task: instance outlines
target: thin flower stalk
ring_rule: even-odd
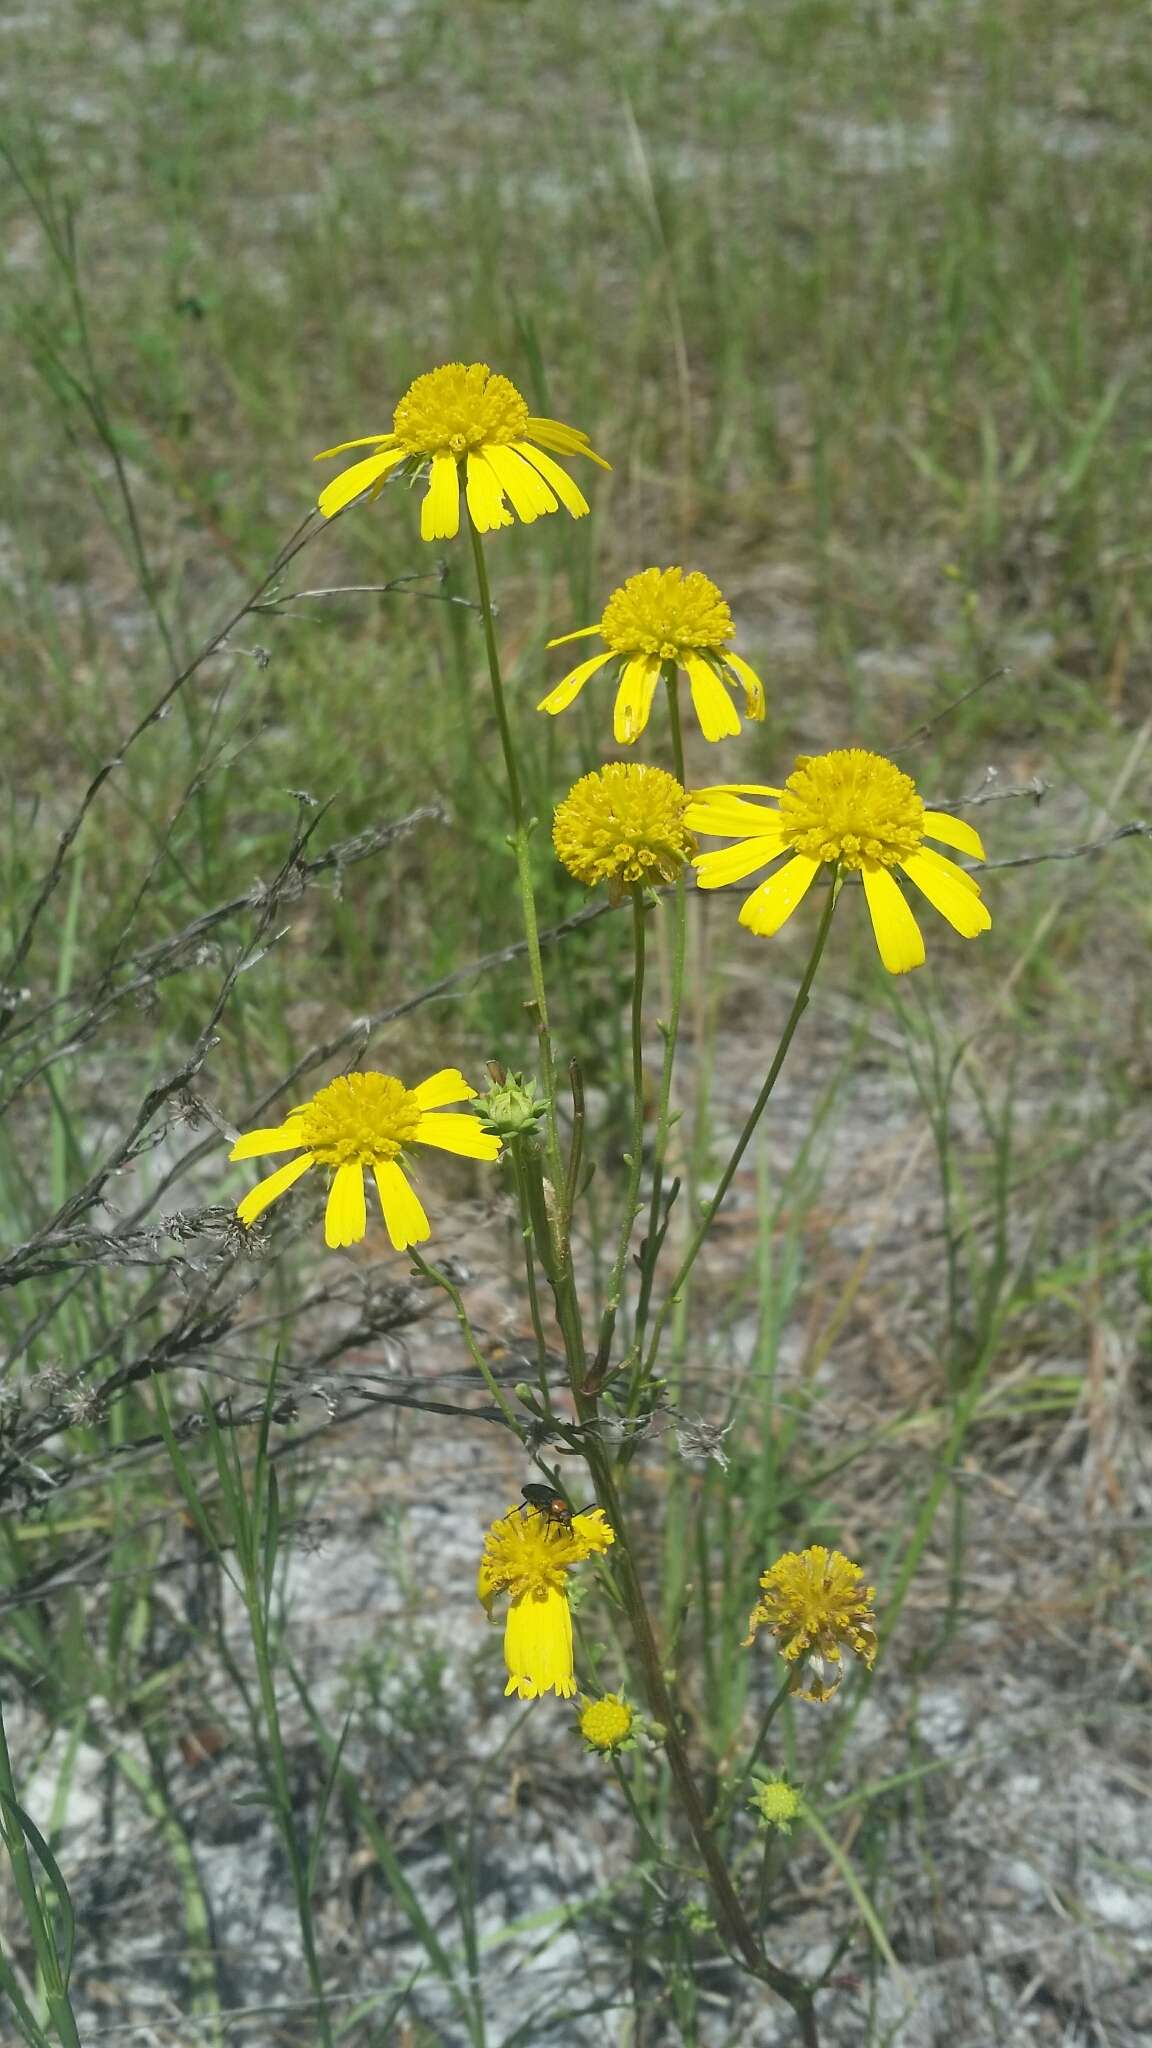
[[[469,1353],[489,1392],[509,1427],[519,1440],[523,1441],[523,1426],[495,1377],[479,1346],[459,1288],[445,1273],[425,1260],[413,1246],[409,1254],[413,1264],[428,1281],[442,1290],[451,1302]]]
[[[644,1142],[644,1072],[643,1009],[646,945],[646,912],[641,888],[632,888],[633,975],[631,1009],[631,1054],[632,1110],[631,1145],[619,1240],[606,1292],[597,1351],[590,1384],[594,1386],[607,1367],[639,1202]]]

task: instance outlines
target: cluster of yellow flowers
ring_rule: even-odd
[[[585,886],[606,883],[614,897],[674,880],[691,860],[701,889],[727,888],[768,869],[741,907],[739,923],[762,938],[778,933],[820,875],[832,889],[859,874],[881,961],[900,974],[924,962],[923,938],[896,870],[964,937],[977,937],[991,922],[974,877],[927,841],[983,861],[983,845],[973,828],[945,811],[927,809],[912,779],[890,760],[860,748],[799,758],[780,787],[728,783],[694,790],[655,765],[613,762],[581,778],[556,810],[553,838],[559,860]],[[395,407],[391,431],[342,442],[323,456],[368,449],[319,493],[319,510],[329,519],[362,498],[371,502],[391,478],[426,479],[419,526],[426,542],[455,538],[464,515],[475,536],[563,509],[583,518],[589,503],[556,456],[609,465],[579,429],[531,413],[516,386],[484,365],[451,363],[417,377]],[[372,1172],[390,1242],[398,1251],[426,1241],[431,1226],[405,1171],[405,1150],[416,1143],[490,1162],[498,1156],[502,1139],[468,1113],[450,1108],[476,1096],[458,1069],[448,1067],[412,1088],[390,1074],[354,1071],[331,1082],[276,1126],[241,1135],[230,1156],[238,1160],[291,1151],[295,1155],[244,1196],[237,1213],[247,1225],[315,1164],[330,1169],[324,1236],[329,1247],[351,1246],[366,1230],[365,1172]],[[766,698],[761,679],[732,645],[735,629],[728,603],[709,577],[673,566],[634,573],[609,598],[598,621],[548,641],[550,647],[597,635],[604,649],[579,662],[536,707],[552,717],[569,707],[592,677],[607,669],[616,683],[612,731],[617,745],[632,747],[645,731],[661,680],[673,698],[683,672],[701,733],[709,743],[741,734],[741,715],[762,721]],[[561,1517],[521,1507],[494,1523],[487,1536],[477,1590],[486,1607],[506,1592],[508,1691],[530,1700],[547,1691],[575,1695],[567,1577],[571,1566],[604,1551],[615,1538],[601,1511]],[[870,1665],[876,1649],[869,1600],[860,1566],[818,1546],[783,1558],[765,1574],[750,1630],[770,1625],[808,1698],[825,1699],[840,1681],[842,1644]],[[609,1751],[629,1735],[632,1711],[612,1695],[586,1705],[582,1726],[588,1742]],[[720,850],[698,852],[696,834],[731,842]]]

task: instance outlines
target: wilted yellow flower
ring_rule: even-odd
[[[631,1706],[619,1695],[607,1694],[596,1700],[586,1700],[579,1718],[580,1732],[590,1747],[603,1752],[610,1752],[619,1748],[628,1738],[632,1730],[634,1715]]]
[[[801,1794],[781,1776],[768,1776],[758,1784],[748,1801],[756,1808],[765,1824],[785,1834],[790,1833],[792,1823],[799,1814],[802,1804]]]
[[[506,1694],[530,1700],[553,1690],[560,1697],[575,1696],[572,1626],[566,1580],[572,1566],[602,1552],[616,1539],[600,1508],[572,1517],[570,1523],[552,1519],[546,1512],[513,1508],[488,1529],[477,1581],[477,1595],[490,1615],[494,1599],[503,1592],[511,1596],[505,1627]]]
[[[599,622],[548,642],[551,647],[599,633],[607,643],[608,651],[576,666],[536,707],[553,715],[571,705],[590,676],[612,662],[620,675],[614,711],[614,736],[618,744],[634,743],[646,726],[659,677],[666,663],[687,671],[693,704],[705,739],[715,741],[740,733],[742,723],[729,694],[730,687],[742,685],[747,716],[759,720],[765,716],[764,687],[748,663],[728,646],[735,629],[729,608],[717,586],[703,574],[652,568],[631,577],[611,596]]]
[[[326,459],[363,446],[375,452],[349,467],[319,494],[320,511],[329,518],[367,489],[376,498],[391,471],[408,462],[416,469],[430,463],[428,488],[421,507],[421,535],[427,541],[453,538],[459,530],[462,473],[470,518],[480,533],[514,523],[513,514],[526,524],[563,506],[576,518],[588,513],[587,501],[564,469],[545,451],[584,456],[608,470],[611,466],[592,449],[586,434],[559,421],[529,415],[527,403],[513,384],[482,363],[449,363],[417,377],[396,406],[392,433],[359,437],[322,451],[314,460]]]
[[[801,756],[783,788],[733,784],[698,790],[690,799],[686,820],[693,830],[741,842],[695,860],[700,888],[715,888],[738,882],[790,851],[792,857],[747,897],[738,920],[755,934],[772,937],[795,911],[823,864],[841,873],[859,870],[882,963],[893,974],[922,965],[926,954],[918,924],[891,870],[898,866],[960,935],[971,939],[990,927],[991,920],[975,878],[923,842],[929,838],[983,860],[982,840],[972,826],[948,814],[926,809],[912,779],[885,757],[860,749],[839,749],[817,757]]]
[[[849,1647],[870,1669],[877,1651],[873,1612],[874,1588],[862,1585],[864,1570],[839,1552],[816,1544],[799,1553],[786,1553],[761,1575],[762,1597],[751,1612],[745,1645],[750,1644],[761,1626],[769,1626],[785,1659],[797,1667],[792,1689],[805,1699],[821,1701],[831,1697],[843,1679],[842,1645]]]
[[[325,1213],[325,1242],[333,1249],[360,1241],[366,1232],[365,1168],[372,1168],[390,1241],[397,1251],[427,1240],[431,1233],[426,1214],[400,1163],[406,1147],[415,1142],[486,1162],[498,1157],[501,1139],[486,1132],[473,1114],[444,1112],[446,1106],[473,1098],[476,1093],[457,1068],[444,1068],[411,1090],[396,1077],[378,1072],[356,1072],[335,1078],[306,1103],[292,1110],[280,1126],[254,1130],[238,1138],[229,1156],[234,1161],[302,1149],[298,1156],[257,1184],[237,1205],[238,1218],[247,1226],[315,1164],[334,1169]]]
[[[580,778],[556,809],[552,839],[559,859],[575,879],[590,887],[604,881],[617,901],[629,887],[673,880],[696,847],[684,821],[688,796],[680,783],[664,770],[644,764],[611,763]]]

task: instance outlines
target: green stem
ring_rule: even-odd
[[[718,1829],[724,1828],[730,1818],[740,1795],[759,1759],[773,1722],[788,1696],[792,1685],[793,1674],[791,1669],[765,1711],[754,1743],[744,1764],[740,1767],[717,1804],[713,1824]]]
[[[638,885],[632,889],[633,972],[631,1018],[632,1115],[631,1150],[620,1235],[607,1290],[597,1350],[590,1383],[594,1387],[607,1368],[635,1220],[639,1207],[639,1194],[643,1160],[644,1122],[644,1078],[643,1003],[646,957],[646,916],[642,889]]]
[[[482,1377],[490,1394],[517,1438],[523,1441],[523,1428],[502,1389],[492,1373],[490,1366],[480,1350],[460,1291],[447,1275],[424,1259],[414,1246],[409,1246],[409,1256],[419,1272],[427,1279],[446,1293],[452,1303],[471,1358]]]
[[[645,1363],[645,1373],[651,1371],[668,1316],[680,1293],[732,1182],[774,1088],[801,1017],[808,1004],[812,984],[822,956],[838,894],[838,887],[835,879],[828,891],[812,951],[781,1037],[764,1082],[711,1198],[706,1206],[673,1282],[657,1316]]]
[[[0,1838],[8,1853],[15,1887],[35,1950],[49,2015],[64,2048],[81,2048],[80,2038],[61,1964],[55,1932],[36,1880],[25,1834],[17,1812],[18,1804],[2,1714],[0,1710]]]
[[[549,1165],[558,1202],[564,1202],[564,1182],[557,1117],[555,1076],[529,845],[531,824],[525,817],[522,789],[510,723],[496,637],[494,615],[481,538],[468,512],[467,521],[475,568],[492,694],[505,766],[513,827],[512,840],[538,1029],[544,1090],[547,1104]]]
[[[676,880],[673,915],[673,950],[669,1016],[664,1029],[664,1050],[658,1101],[648,1225],[636,1318],[635,1344],[643,1344],[657,1259],[657,1244],[663,1188],[664,1167],[671,1125],[672,1088],[681,1016],[685,966],[687,926],[687,871],[682,868]],[[684,754],[676,673],[674,667],[665,671],[665,685],[668,702],[675,773],[682,786],[685,779]]]
[[[512,1138],[507,1142],[506,1151],[511,1164],[516,1191],[531,1319],[536,1345],[537,1374],[542,1401],[546,1412],[551,1415],[552,1407],[547,1377],[547,1344],[541,1312],[535,1260],[533,1253],[533,1228],[521,1150],[522,1140]]]

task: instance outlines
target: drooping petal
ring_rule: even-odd
[[[708,661],[698,654],[686,651],[682,658],[689,677],[692,700],[701,729],[706,740],[713,742],[739,734],[741,729],[740,719],[727,689]]]
[[[457,1102],[473,1099],[477,1092],[466,1080],[459,1068],[442,1068],[430,1076],[412,1091],[423,1111],[441,1108]]]
[[[614,737],[618,745],[628,745],[638,739],[647,723],[662,664],[659,655],[639,655],[626,663],[621,675],[614,708]]]
[[[570,1609],[566,1591],[552,1586],[523,1594],[510,1603],[506,1622],[504,1648],[508,1678],[506,1696],[514,1693],[529,1701],[553,1690],[559,1697],[573,1697],[576,1691],[573,1663],[573,1639]]]
[[[422,1116],[415,1132],[416,1142],[477,1160],[494,1160],[501,1150],[501,1138],[483,1130],[478,1118],[469,1114],[438,1111]]]
[[[583,455],[609,472],[612,465],[592,449],[588,437],[584,432],[543,416],[530,416],[526,423],[527,436],[541,445],[561,453]]]
[[[991,927],[991,916],[969,877],[953,864],[941,858],[938,864],[928,859],[925,851],[921,850],[904,859],[900,864],[905,872],[937,911],[964,937],[973,938]]]
[[[391,449],[354,464],[334,479],[321,491],[317,503],[322,514],[327,518],[331,518],[370,486],[382,480],[388,471],[404,459],[404,449]]]
[[[910,907],[889,869],[877,863],[865,865],[860,871],[876,940],[883,965],[891,974],[903,973],[923,964],[925,957],[923,938]]]
[[[614,658],[612,651],[608,650],[586,661],[573,670],[537,705],[537,709],[554,715],[565,709],[573,702],[588,679]]]
[[[739,655],[732,650],[724,649],[721,657],[726,666],[733,670],[739,678],[744,687],[746,714],[754,720],[763,720],[766,714],[766,703],[763,683],[751,666]]]
[[[923,819],[924,830],[929,837],[977,859],[985,859],[985,850],[979,833],[966,821],[938,811],[926,810]]]
[[[421,537],[426,541],[454,538],[459,531],[459,479],[456,459],[450,454],[438,453],[433,456],[429,483],[421,508]]]
[[[490,443],[485,445],[485,454],[519,518],[525,523],[531,523],[538,517],[557,510],[557,499],[540,474],[508,445]]]
[[[397,437],[391,433],[381,435],[372,435],[351,439],[319,452],[312,459],[317,461],[331,458],[355,448],[370,446],[381,452],[396,445]]]
[[[743,880],[760,868],[766,866],[783,851],[784,842],[779,835],[750,838],[729,847],[700,855],[694,863],[698,888],[707,889],[723,887]]]
[[[426,1241],[431,1235],[430,1225],[420,1202],[402,1170],[395,1161],[375,1163],[374,1174],[388,1236],[394,1249],[403,1250],[412,1245]]]
[[[477,531],[483,533],[514,524],[513,515],[505,503],[503,489],[494,471],[482,452],[472,451],[467,456],[467,499],[470,517]]]
[[[236,1213],[242,1223],[249,1225],[314,1164],[314,1154],[307,1152],[283,1165],[256,1185],[237,1205]]]
[[[565,470],[541,450],[533,447],[530,443],[522,441],[513,444],[516,451],[537,470],[574,519],[587,515],[590,508],[578,486]]]
[[[552,648],[575,640],[584,637],[588,637],[600,632],[600,622],[549,640],[546,644],[546,648]]]
[[[748,897],[739,914],[739,922],[758,936],[770,937],[776,934],[793,914],[810,887],[822,864],[798,853]]]
[[[279,1126],[257,1129],[241,1135],[230,1151],[229,1159],[233,1161],[266,1156],[298,1148],[303,1143],[299,1119],[290,1117]]]
[[[336,1170],[328,1195],[325,1216],[325,1242],[329,1248],[340,1248],[361,1241],[366,1232],[366,1209],[363,1166],[358,1162],[340,1165]]]
[[[757,805],[742,798],[696,792],[690,799],[684,819],[690,830],[721,837],[744,837],[750,834],[757,836],[772,832],[779,827],[779,812],[777,806]]]

